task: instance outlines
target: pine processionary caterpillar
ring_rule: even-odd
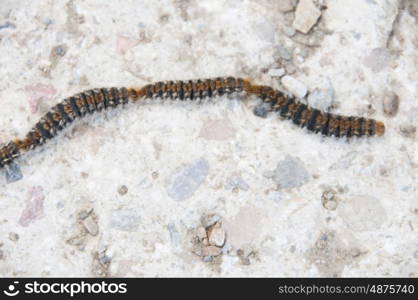
[[[377,121],[360,117],[349,117],[323,112],[298,101],[293,97],[285,94],[268,86],[254,85],[248,81],[240,78],[226,77],[220,78],[198,80],[158,82],[154,84],[147,85],[139,89],[129,88],[105,88],[88,90],[67,98],[50,109],[29,132],[24,139],[17,139],[8,143],[0,148],[0,168],[9,164],[23,153],[39,146],[56,136],[63,129],[75,120],[89,114],[130,102],[135,102],[141,99],[152,98],[190,100],[196,100],[240,92],[256,96],[269,105],[270,111],[277,112],[281,117],[292,120],[295,125],[326,136],[345,137],[383,135],[385,130],[383,122]]]

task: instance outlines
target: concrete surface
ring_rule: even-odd
[[[150,103],[130,106],[82,120],[41,149],[23,157],[7,179],[2,175],[0,182],[0,276],[400,276],[418,276],[418,160],[416,128],[418,119],[418,59],[417,0],[257,1],[253,0],[105,1],[22,1],[0,0],[0,143],[23,135],[52,105],[81,90],[105,86],[141,86],[153,81],[214,77],[227,75],[243,77],[303,96],[312,105],[341,114],[372,117],[386,122],[387,131],[383,137],[342,140],[311,134],[271,114],[262,119],[252,113],[259,101],[238,95],[199,105],[192,103]]]

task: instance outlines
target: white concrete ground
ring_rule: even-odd
[[[107,86],[140,86],[155,81],[230,76],[243,77],[303,96],[311,105],[340,114],[371,117],[385,122],[387,131],[383,137],[339,140],[309,133],[272,114],[262,119],[252,113],[259,100],[238,95],[204,103],[151,103],[129,106],[82,120],[41,149],[22,157],[13,171],[0,173],[0,276],[388,276],[418,276],[418,158],[416,129],[418,118],[418,32],[417,28],[418,2],[413,0],[367,0],[301,1],[240,0],[114,1],[82,0],[58,1],[0,0],[0,142],[23,136],[50,107],[66,97],[86,89]]]

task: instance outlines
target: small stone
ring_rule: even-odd
[[[192,252],[198,256],[202,256],[203,252],[202,247],[199,245],[194,245],[192,251]]]
[[[85,209],[81,210],[78,214],[78,218],[81,220],[83,220],[87,218],[92,212],[93,214],[93,208],[89,208],[91,209]]]
[[[201,222],[204,227],[207,228],[217,223],[221,220],[221,217],[219,215],[215,214],[211,214],[209,215],[205,215],[205,216],[201,218]]]
[[[333,105],[334,97],[334,91],[332,87],[332,86],[327,89],[321,89],[317,88],[315,89],[309,94],[308,99],[308,103],[315,108],[316,108],[323,111],[329,111]]]
[[[389,219],[388,214],[382,204],[380,199],[369,195],[357,195],[345,199],[339,203],[338,212],[343,221],[347,227],[354,231],[360,232],[377,230]]]
[[[73,246],[78,246],[80,247],[84,245],[86,238],[85,240],[85,235],[77,235],[72,237],[67,240],[67,243]]]
[[[180,171],[173,174],[168,185],[167,190],[169,196],[176,201],[183,201],[191,197],[194,193],[200,186],[205,180],[209,172],[209,164],[207,160],[202,158],[187,166]]]
[[[213,256],[206,256],[205,257],[204,256],[202,260],[204,260],[202,261],[208,263],[213,261]]]
[[[245,245],[240,249],[238,249],[236,253],[240,260],[243,265],[250,265],[251,263],[250,257],[253,256],[254,256],[254,252],[251,246],[247,245]]]
[[[82,221],[82,224],[87,231],[90,235],[95,236],[98,234],[99,230],[98,226],[94,219],[93,219],[91,215],[90,215]]]
[[[103,256],[102,254],[99,258],[99,262],[103,265],[109,265],[111,261],[111,257],[110,257],[105,254]]]
[[[16,27],[13,23],[7,21],[6,23],[0,25],[0,30],[8,28],[13,29],[17,28]]]
[[[259,40],[260,42],[272,44],[275,42],[275,35],[276,33],[274,24],[267,19],[265,18],[266,19],[261,18],[256,21],[253,26],[254,30],[254,32]]]
[[[334,210],[337,208],[338,204],[336,195],[335,191],[331,190],[326,190],[328,191],[324,191],[321,198],[323,207],[328,210]]]
[[[64,56],[66,52],[66,46],[63,45],[59,45],[53,48],[53,53],[58,56]]]
[[[44,203],[45,197],[42,186],[33,186],[29,188],[28,198],[26,202],[25,207],[22,212],[18,222],[21,226],[26,227],[30,225],[33,222],[44,217]]]
[[[202,248],[202,256],[211,256],[213,257],[218,256],[222,253],[222,249],[218,247],[214,246],[209,246]]]
[[[301,82],[294,78],[294,77],[287,75],[282,78],[281,81],[283,85],[289,92],[293,94],[297,97],[299,98],[303,98],[307,93],[307,89],[305,85]]]
[[[395,116],[398,112],[399,108],[399,99],[398,95],[393,92],[389,92],[384,96],[383,101],[383,109],[385,114],[391,117]]]
[[[128,189],[125,185],[121,185],[118,189],[118,193],[122,196],[126,194],[127,194],[128,190]]]
[[[415,125],[409,124],[404,124],[400,126],[399,129],[401,135],[408,138],[415,138],[417,130],[417,128]]]
[[[262,118],[266,118],[269,112],[271,112],[271,104],[269,103],[264,102],[260,102],[253,108],[253,112],[255,116]]]
[[[4,253],[3,250],[0,249],[0,259],[1,261],[4,257]]]
[[[226,118],[220,119],[209,119],[205,120],[199,133],[199,137],[208,140],[214,140],[223,141],[233,139],[236,135],[237,129],[235,128],[230,120]]]
[[[295,65],[292,63],[288,63],[290,64],[286,64],[285,69],[287,74],[291,74],[295,73],[297,69]]]
[[[240,190],[247,191],[249,190],[249,186],[244,180],[241,176],[232,176],[229,180],[229,181],[225,187],[228,189],[237,190],[237,191]]]
[[[369,55],[365,57],[364,62],[365,65],[369,68],[375,73],[377,73],[383,70],[388,67],[393,58],[392,54],[391,54],[390,50],[385,47],[382,47],[378,48],[374,48]]]
[[[292,26],[297,30],[302,33],[307,34],[310,30],[317,22],[320,16],[321,16],[321,12],[319,8],[314,4],[313,0],[300,0],[296,9],[294,22]]]
[[[272,68],[274,69],[270,69],[267,74],[272,77],[283,77],[281,76],[285,75],[285,70],[282,68]]]
[[[281,12],[288,12],[293,10],[294,8],[293,1],[291,0],[281,0],[276,2],[277,6],[278,4],[278,10]]]
[[[110,218],[110,226],[117,229],[122,231],[133,232],[137,230],[140,224],[141,219],[140,217],[134,210],[130,209],[127,209],[123,210],[118,210],[113,212]]]
[[[109,252],[107,246],[102,246],[97,252],[97,257],[100,264],[104,266],[108,266],[110,264],[111,260],[111,255],[112,257],[110,250]]]
[[[6,181],[8,184],[21,180],[23,177],[23,175],[18,164],[14,162],[13,162],[5,166],[5,173]]]
[[[291,60],[292,58],[292,51],[287,48],[283,46],[280,45],[276,47],[276,50],[274,54],[274,58],[277,60],[277,59],[281,58],[285,60]]]
[[[351,255],[354,258],[359,257],[361,254],[360,250],[357,248],[353,248],[349,250],[350,257]]]
[[[9,234],[9,238],[10,240],[15,242],[19,240],[19,235],[17,233],[11,232]]]
[[[212,262],[213,260],[213,256],[206,256],[202,258],[203,262]]]
[[[295,157],[288,155],[286,158],[278,163],[276,168],[274,171],[274,175],[272,179],[282,188],[292,188],[301,187],[311,179],[311,177],[301,160]]]
[[[277,203],[281,203],[281,202],[284,198],[285,193],[278,191],[273,191],[269,192],[269,197],[267,197]],[[273,176],[265,176],[268,177],[273,178],[274,174]],[[268,172],[267,174],[264,175],[268,175]]]
[[[305,61],[304,57],[300,55],[298,55],[295,57],[295,61],[301,64],[302,63]]]
[[[172,244],[176,250],[179,250],[181,245],[181,236],[176,227],[174,223],[169,223],[168,226],[169,233],[170,235],[170,239]]]
[[[201,226],[196,229],[196,235],[199,239],[200,240],[204,240],[202,239],[207,238],[207,234],[205,228]]]
[[[222,227],[220,223],[216,223],[211,229],[208,235],[209,237],[209,243],[216,246],[221,247],[224,245],[225,241],[225,235],[226,237],[225,231]]]
[[[290,27],[287,27],[287,26],[282,29],[282,30],[285,35],[289,37],[293,37],[296,33],[296,30],[294,28]]]

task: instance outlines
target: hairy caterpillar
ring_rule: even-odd
[[[65,99],[50,109],[29,132],[24,139],[17,139],[8,143],[0,148],[0,168],[6,166],[23,153],[43,144],[55,136],[73,121],[86,115],[112,107],[147,98],[194,100],[214,97],[237,92],[244,92],[249,95],[254,95],[260,98],[269,105],[271,111],[277,112],[281,117],[292,120],[294,124],[314,132],[329,136],[342,137],[384,135],[385,128],[382,122],[360,117],[349,117],[323,112],[298,101],[293,97],[285,94],[268,86],[254,85],[248,81],[240,78],[225,77],[220,78],[196,80],[159,82],[145,86],[139,89],[131,88],[105,88],[88,90]]]

